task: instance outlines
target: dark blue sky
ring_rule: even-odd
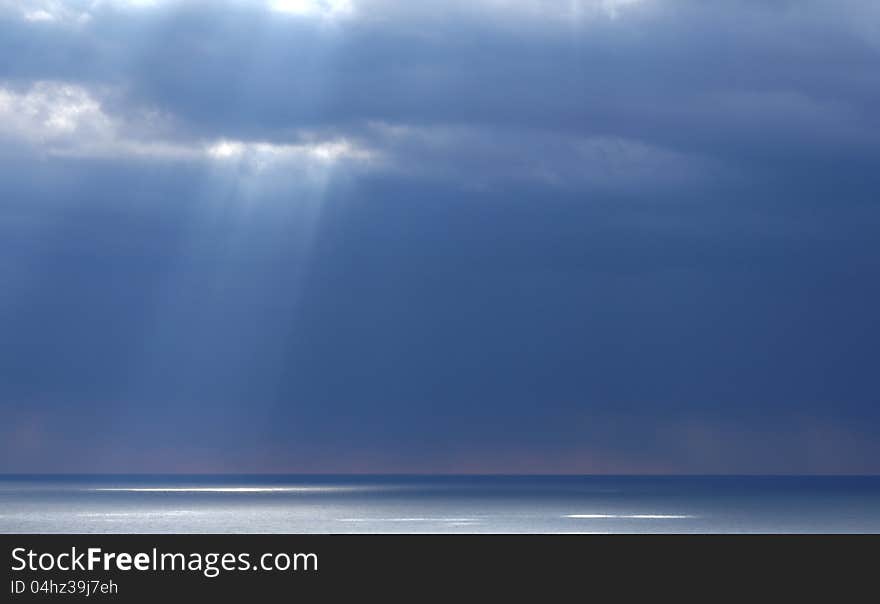
[[[523,0],[195,2],[98,0],[79,2],[0,2],[0,472],[522,472],[875,473],[880,469],[880,8],[872,1]]]

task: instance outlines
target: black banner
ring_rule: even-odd
[[[397,600],[419,601],[439,597],[464,601],[475,595],[527,597],[540,602],[567,596],[581,600],[597,596],[694,595],[710,598],[723,593],[752,598],[799,593],[838,599],[845,592],[871,588],[870,580],[875,569],[873,551],[880,542],[880,536],[708,535],[631,535],[601,536],[571,535],[2,535],[4,589],[10,602],[84,599],[115,602],[200,601],[237,599],[325,601],[343,595],[368,601]]]

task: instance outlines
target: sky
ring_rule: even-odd
[[[0,472],[583,473],[880,473],[880,4],[869,0],[564,0],[309,0],[178,2],[167,0],[0,1]]]

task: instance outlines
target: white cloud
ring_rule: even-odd
[[[244,162],[256,168],[262,168],[281,163],[289,163],[327,165],[342,161],[351,161],[367,164],[375,164],[381,159],[379,153],[344,138],[332,138],[332,139],[284,144],[234,140],[220,140],[205,146],[205,154],[214,160]]]
[[[53,157],[98,158],[127,158],[143,160],[210,162],[235,166],[254,174],[274,168],[322,169],[339,163],[371,170],[402,172],[415,176],[439,177],[478,187],[517,181],[540,182],[561,187],[588,185],[622,187],[691,182],[711,168],[704,160],[637,140],[618,137],[569,135],[540,130],[441,125],[428,126],[380,122],[342,130],[293,132],[284,140],[251,140],[220,134],[215,138],[181,138],[179,125],[172,118],[153,111],[130,108],[123,117],[106,110],[104,99],[113,97],[114,92],[64,82],[42,81],[23,89],[0,85],[0,149],[27,149],[36,154]]]
[[[143,9],[173,3],[180,0],[31,0],[0,0],[0,14],[6,14],[17,15],[26,21],[36,23],[50,23],[70,25],[83,25],[89,23],[100,9],[107,7],[118,9]]]
[[[86,23],[91,19],[90,8],[96,2],[66,2],[62,0],[0,0],[0,14],[4,13],[18,16],[26,21],[34,23],[60,23],[81,24]]]
[[[0,134],[25,140],[33,144],[49,144],[63,147],[83,139],[105,139],[112,135],[113,122],[102,110],[100,103],[82,87],[65,83],[47,82],[36,82],[25,91],[17,91],[7,87],[0,88]]]
[[[23,13],[25,20],[30,21],[54,21],[56,16],[46,10],[40,9],[35,10],[28,10]]]
[[[256,5],[277,14],[325,21],[354,17],[369,19],[386,19],[414,17],[428,17],[432,20],[440,17],[483,16],[491,19],[506,18],[523,19],[527,21],[560,21],[567,22],[600,17],[616,19],[635,6],[647,3],[653,0],[429,0],[422,2],[413,2],[401,0],[263,0]],[[184,4],[184,0],[0,0],[0,13],[12,14],[29,22],[61,24],[76,26],[90,23],[103,9],[122,10],[140,10],[165,5]],[[250,0],[238,0],[246,4]]]
[[[276,12],[305,17],[317,17],[332,18],[350,15],[354,12],[354,5],[352,0],[270,0],[268,4],[269,8]]]
[[[278,164],[328,165],[340,162],[375,163],[380,159],[378,154],[355,141],[336,136],[321,137],[312,133],[301,133],[294,142],[286,143],[229,139],[209,140],[181,140],[169,135],[173,132],[173,121],[154,112],[143,111],[125,119],[109,114],[103,106],[100,93],[78,85],[63,82],[41,81],[24,90],[0,86],[0,140],[5,139],[44,155],[60,157],[107,158],[133,157],[144,159],[171,160],[234,161],[259,169]]]

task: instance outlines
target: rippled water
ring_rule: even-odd
[[[98,476],[52,477],[0,476],[0,532],[11,533],[155,533],[172,532],[195,533],[451,533],[677,532],[880,532],[880,477],[622,477],[586,476],[520,477],[484,476],[448,477],[304,476]]]

